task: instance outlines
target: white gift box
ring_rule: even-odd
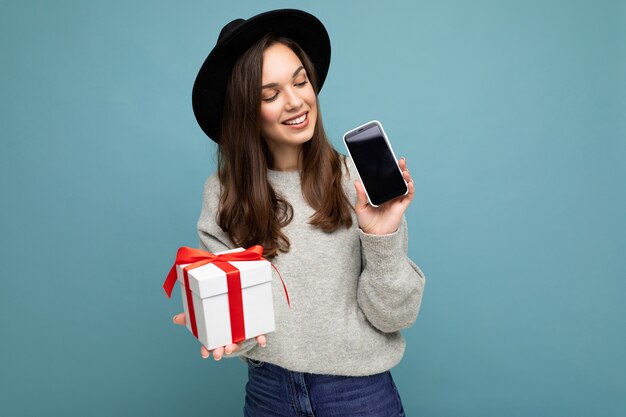
[[[209,350],[232,343],[228,288],[226,273],[212,262],[187,271],[198,337],[201,343]],[[245,339],[268,333],[275,330],[274,314],[271,285],[272,275],[271,263],[266,260],[254,260],[252,261],[229,261],[230,264],[239,270],[241,283],[241,294],[245,332]],[[183,268],[189,264],[176,265],[177,279],[180,285],[187,328],[193,333],[188,304]],[[243,247],[215,254],[229,253],[243,251]]]

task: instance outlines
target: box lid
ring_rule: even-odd
[[[207,264],[188,271],[189,282],[190,290],[202,298],[212,297],[227,292],[227,287],[226,272],[213,264]],[[253,261],[236,261],[228,262],[240,271],[241,284],[242,289],[248,287],[270,281],[272,280],[271,264],[266,260],[257,260]],[[177,265],[177,277],[180,284],[184,284],[183,269],[187,264]],[[243,248],[214,253],[217,254],[230,253],[243,251]]]

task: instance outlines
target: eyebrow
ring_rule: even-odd
[[[269,88],[273,88],[278,86],[278,83],[270,83],[262,86],[262,89]],[[292,78],[295,78],[302,69],[305,67],[301,66],[300,67],[296,69],[292,75]]]

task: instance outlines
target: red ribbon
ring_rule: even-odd
[[[192,332],[197,339],[198,335],[192,296],[189,283],[188,271],[195,268],[211,263],[225,272],[227,277],[227,281],[232,343],[237,343],[245,339],[245,332],[243,312],[242,291],[240,275],[240,271],[228,261],[241,261],[266,260],[262,257],[263,247],[258,244],[243,251],[227,253],[216,255],[207,251],[186,247],[179,248],[175,262],[168,274],[163,286],[168,298],[170,297],[177,279],[176,265],[187,264],[183,269],[183,273],[188,309]],[[289,307],[290,301],[284,281],[275,266],[271,264],[280,277]]]

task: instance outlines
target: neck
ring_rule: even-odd
[[[270,150],[272,154],[273,162],[271,169],[279,171],[297,171],[301,166],[301,146],[285,146],[276,148]]]

